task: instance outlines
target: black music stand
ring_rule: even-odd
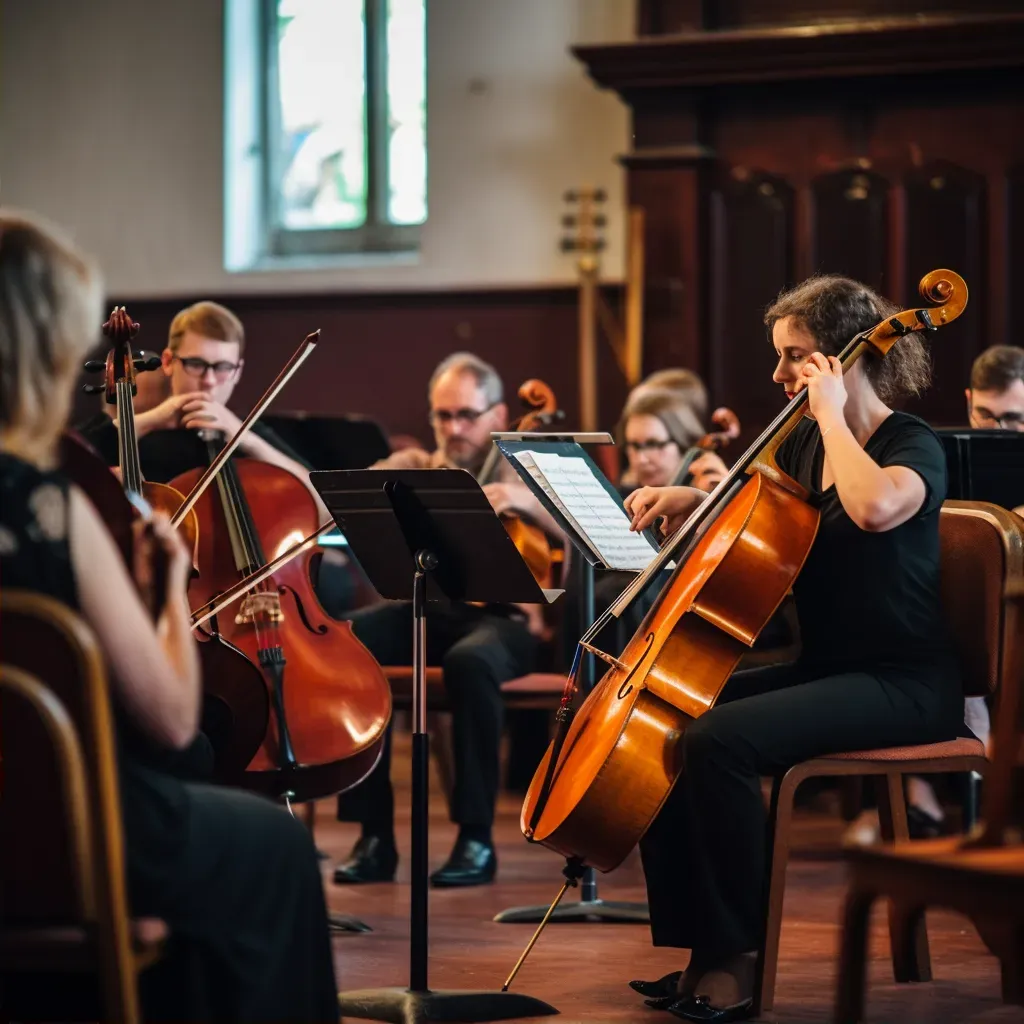
[[[427,988],[429,736],[426,730],[426,600],[442,598],[507,603],[540,603],[552,601],[562,592],[541,589],[473,476],[464,470],[378,470],[313,471],[309,477],[378,592],[385,598],[413,601],[412,883],[409,987],[356,990],[338,994],[342,1016],[408,1024],[430,1021],[484,1022],[556,1014],[557,1009],[534,997],[498,991],[431,991]]]
[[[581,556],[580,629],[585,633],[595,621],[594,572],[596,565],[608,569],[578,537],[574,529],[518,460],[513,457],[515,452],[528,448],[584,458],[607,489],[621,503],[618,494],[586,453],[581,444],[613,444],[613,438],[608,433],[499,433],[492,436],[505,457],[563,529]],[[593,867],[586,867],[580,879],[580,899],[570,902],[562,902],[550,913],[549,923],[609,922],[614,923],[650,923],[647,902],[609,901],[599,897],[596,873]],[[499,923],[541,923],[548,911],[548,906],[530,905],[509,908],[498,913],[492,920]],[[578,678],[581,693],[584,698],[595,685],[595,662],[593,654],[583,653]],[[652,559],[657,552],[652,548]]]

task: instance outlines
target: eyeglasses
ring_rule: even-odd
[[[468,426],[471,426],[499,403],[494,403],[481,410],[465,408],[453,411],[441,409],[429,411],[428,421],[435,426],[449,424],[456,420]]]
[[[1016,411],[1007,412],[999,416],[994,415],[987,409],[983,407],[974,407],[972,401],[968,398],[968,407],[969,421],[980,428],[995,428],[1018,431],[1024,431],[1024,413]]]
[[[635,442],[627,441],[622,445],[627,452],[632,451],[638,453],[646,451],[660,451],[670,445],[676,444],[675,440],[669,439],[664,440],[651,440],[640,442]]]
[[[212,371],[217,380],[227,380],[239,370],[241,364],[222,361],[211,363],[199,357],[180,357],[176,355],[172,359],[179,361],[187,375],[197,378],[202,378],[208,370]]]

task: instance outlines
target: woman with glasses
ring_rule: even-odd
[[[688,402],[672,392],[655,390],[642,393],[627,405],[619,426],[619,442],[625,452],[628,462],[627,473],[623,475],[629,482],[625,494],[639,486],[668,486],[674,482],[685,454],[705,432]],[[690,466],[695,486],[710,492],[728,470],[717,454],[705,453]]]

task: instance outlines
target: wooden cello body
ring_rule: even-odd
[[[301,802],[338,793],[358,783],[371,771],[381,754],[391,710],[390,687],[378,663],[354,635],[350,623],[333,620],[323,610],[315,594],[311,575],[315,551],[310,551],[294,559],[218,615],[215,635],[244,652],[261,670],[272,712],[253,758],[225,782]],[[239,579],[313,533],[319,524],[317,505],[301,481],[285,470],[257,460],[243,459],[226,463],[213,487],[202,494],[194,507],[200,522],[198,557],[201,572],[189,587],[189,604],[195,609],[238,584]],[[189,493],[201,474],[197,469],[174,479],[173,485]]]
[[[806,412],[806,391],[793,399],[670,540],[648,568],[580,643],[585,648],[610,618],[675,559],[677,567],[621,656],[599,655],[612,666],[575,712],[571,707],[575,689],[575,666],[563,698],[556,735],[533,779],[522,808],[521,827],[527,838],[552,848],[572,860],[607,872],[621,863],[652,822],[682,771],[682,739],[688,724],[713,706],[743,653],[751,647],[800,572],[817,533],[818,515],[801,486],[781,472],[774,458],[780,444]],[[967,302],[967,288],[961,277],[945,270],[929,273],[920,284],[921,294],[942,307],[903,311],[853,339],[839,357],[845,369],[870,348],[882,357],[904,333],[934,329],[957,318]]]
[[[565,782],[549,796],[542,815],[531,830],[530,823],[551,753],[546,754],[527,793],[521,824],[530,837],[571,858],[586,850],[585,863],[606,872],[619,865],[643,835],[672,788],[682,768],[680,740],[688,723],[712,706],[744,652],[749,648],[785,597],[810,551],[818,526],[818,512],[788,490],[759,474],[750,479],[699,541],[686,560],[686,572],[672,581],[619,658],[623,665],[609,670],[577,713],[564,743],[569,752],[560,772]]]

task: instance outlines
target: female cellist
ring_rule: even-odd
[[[794,589],[803,645],[798,663],[752,680],[731,679],[716,704],[689,724],[682,741],[683,771],[675,788],[640,844],[650,903],[653,942],[692,950],[687,968],[654,982],[633,982],[633,987],[683,1020],[742,1020],[751,1014],[756,949],[764,926],[765,818],[759,779],[806,759],[836,751],[937,742],[957,737],[963,722],[963,699],[958,669],[942,623],[939,590],[939,510],[946,492],[945,460],[939,439],[921,419],[891,409],[887,403],[927,387],[929,362],[917,333],[900,338],[883,360],[869,352],[844,375],[836,355],[851,337],[895,313],[896,308],[863,285],[839,276],[814,277],[779,297],[764,318],[779,359],[773,377],[789,399],[807,388],[807,413],[776,454],[779,467],[805,487],[820,510],[820,527]],[[640,488],[625,501],[637,530],[664,516],[669,531],[705,496],[688,488]]]
[[[338,1011],[322,886],[315,850],[304,827],[272,804],[252,795],[182,781],[144,765],[134,754],[137,743],[181,750],[196,734],[200,692],[199,667],[185,595],[192,558],[164,519],[151,524],[157,547],[167,555],[166,601],[154,625],[103,522],[84,494],[53,469],[80,361],[92,343],[103,297],[99,279],[89,263],[56,235],[30,218],[0,211],[0,403],[0,575],[4,586],[41,591],[75,609],[94,631],[108,662],[119,746],[118,769],[126,843],[127,878],[133,915],[163,918],[172,936],[164,959],[140,977],[146,1019],[337,1021]]]

